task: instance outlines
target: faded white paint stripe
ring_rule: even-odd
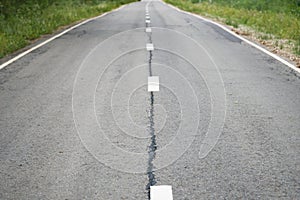
[[[205,21],[213,24],[228,32],[229,33],[245,42],[250,45],[254,47],[268,55],[279,61],[285,65],[289,67],[299,73],[300,73],[300,68],[298,68],[294,65],[290,63],[282,58],[260,46],[250,41],[239,35],[238,35],[224,26],[211,20],[205,18],[196,14],[181,10],[178,8],[172,5],[166,3],[162,1],[159,1],[166,5],[178,11],[179,12],[194,16],[195,17]]]
[[[110,13],[118,11],[125,7],[127,5],[124,5],[114,10],[104,13],[99,16],[88,19],[78,24],[73,26],[58,34],[39,44],[21,53],[15,57],[0,65],[0,70],[4,68],[14,62],[28,54],[33,51],[43,46],[61,36],[74,29],[91,21],[105,16],[106,15]]]

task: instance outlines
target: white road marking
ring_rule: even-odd
[[[151,33],[152,31],[150,27],[147,27],[146,30],[147,33]]]
[[[146,20],[144,21],[148,24],[150,24],[150,20]]]
[[[166,5],[178,11],[179,12],[187,14],[195,17],[205,21],[213,24],[219,27],[227,32],[240,39],[248,44],[270,56],[279,61],[285,65],[289,67],[299,73],[300,73],[300,68],[298,68],[294,65],[290,63],[282,58],[274,54],[260,46],[250,41],[239,35],[238,35],[224,26],[215,22],[205,18],[196,14],[181,10],[178,8],[172,5],[166,3],[162,1],[159,1]]]
[[[166,185],[162,185],[160,186],[150,186],[150,200],[173,200],[172,190],[172,186]]]
[[[39,44],[19,54],[15,57],[0,65],[0,70],[4,68],[14,62],[28,54],[33,51],[43,46],[59,37],[60,37],[70,31],[78,27],[96,19],[103,17],[110,13],[118,11],[125,7],[127,5],[124,5],[114,10],[104,13],[99,16],[94,17],[86,20],[78,24],[73,26],[58,34]]]
[[[157,76],[149,76],[148,79],[148,92],[160,91],[159,90],[159,77]]]
[[[147,51],[153,51],[154,49],[154,45],[151,43],[147,43],[146,46]]]
[[[146,19],[149,20],[150,20],[150,16],[148,15],[146,15]]]

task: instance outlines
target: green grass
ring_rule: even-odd
[[[223,22],[236,28],[240,25],[245,25],[259,32],[272,35],[277,39],[282,39],[291,40],[295,47],[294,52],[300,56],[300,0],[212,0],[212,4],[207,0],[195,1],[197,0],[164,0],[168,3],[187,11],[223,20]]]
[[[135,1],[137,0],[110,0],[105,1],[97,0],[0,0],[0,58],[1,58],[29,44],[31,40],[38,38],[42,35],[52,33],[60,27],[84,19],[92,17],[111,10],[118,7],[123,4]]]

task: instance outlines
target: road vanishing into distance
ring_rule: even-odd
[[[26,55],[0,71],[0,199],[159,199],[189,199],[193,200],[208,199],[300,199],[300,78],[299,74],[278,61],[213,24],[177,10],[160,1],[144,1],[132,3],[78,27]]]

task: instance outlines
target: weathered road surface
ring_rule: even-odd
[[[149,2],[145,1],[130,4],[121,9],[79,27],[27,55],[0,71],[0,199],[148,199],[149,185],[172,185],[173,199],[300,199],[300,78],[297,74],[276,60],[239,40],[214,25],[178,11],[158,1]],[[147,76],[159,76],[160,87],[158,92],[147,92]],[[154,50],[146,49],[147,42],[154,44]],[[148,9],[150,23],[145,22]],[[146,26],[151,28],[151,32],[145,32]]]

